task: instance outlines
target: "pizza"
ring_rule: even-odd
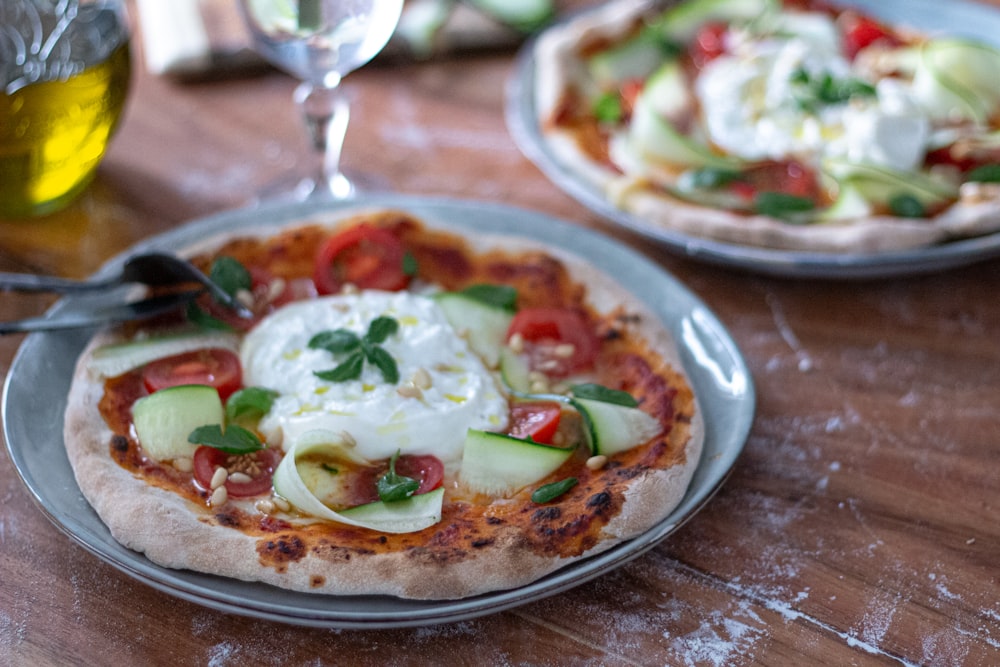
[[[65,446],[80,489],[118,542],[162,565],[320,594],[386,595],[417,599],[453,599],[521,586],[636,536],[662,521],[682,499],[699,459],[704,439],[703,419],[668,328],[624,287],[574,253],[515,236],[484,233],[473,238],[397,209],[354,210],[210,238],[182,252],[250,310],[244,317],[204,295],[183,312],[101,331],[86,347],[77,363],[65,415]]]
[[[540,139],[560,168],[617,208],[654,227],[735,244],[799,251],[862,253],[915,249],[1000,230],[1000,88],[996,84],[1000,53],[991,46],[961,37],[930,36],[879,21],[858,9],[820,0],[692,0],[664,5],[633,0],[609,3],[545,31],[534,46],[534,104]]]

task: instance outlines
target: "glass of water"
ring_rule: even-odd
[[[339,88],[342,78],[371,60],[386,44],[394,31],[402,9],[403,0],[240,0],[241,8],[254,42],[254,48],[270,62],[302,81],[294,92],[294,99],[304,117],[311,141],[321,163],[319,182],[308,180],[299,185],[300,196],[319,195],[346,198],[354,194],[354,186],[340,170],[340,155],[349,119],[349,106]]]
[[[65,206],[85,188],[94,175],[119,120],[126,97],[130,75],[129,35],[123,0],[0,0],[0,217],[23,217],[51,213]]]

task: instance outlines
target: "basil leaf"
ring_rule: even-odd
[[[187,320],[201,328],[205,329],[221,331],[234,331],[233,327],[227,323],[209,314],[199,307],[194,301],[187,303],[186,314]]]
[[[263,445],[257,436],[252,432],[237,425],[229,425],[224,432],[219,424],[197,427],[188,437],[189,443],[209,446],[227,453],[238,455],[251,453],[263,449]]]
[[[517,293],[516,289],[510,286],[503,285],[483,284],[474,284],[460,291],[460,293],[478,302],[505,310],[509,312],[514,312],[517,297]]]
[[[606,92],[596,99],[592,106],[592,113],[599,123],[618,123],[624,116],[624,110],[619,95],[613,92]]]
[[[391,335],[397,332],[399,328],[399,324],[393,317],[381,316],[374,319],[370,324],[367,332],[364,338],[366,342],[373,344],[379,344],[385,341]]]
[[[741,172],[731,169],[706,167],[689,171],[690,184],[696,188],[705,189],[716,189],[732,183],[740,178]]]
[[[307,342],[307,347],[311,349],[323,349],[335,354],[345,352],[349,352],[355,350],[360,346],[361,342],[360,338],[353,332],[343,329],[324,331],[316,334]]]
[[[973,168],[966,176],[966,181],[981,182],[1000,182],[1000,164],[991,164]]]
[[[598,401],[628,407],[635,407],[639,404],[634,397],[628,393],[620,390],[611,389],[602,385],[591,383],[584,383],[571,386],[573,397]]]
[[[787,220],[796,214],[808,212],[815,208],[815,203],[809,198],[786,194],[781,192],[765,191],[757,194],[754,199],[754,210],[760,214]]]
[[[402,270],[405,275],[412,277],[418,274],[419,268],[416,258],[408,250],[404,255],[402,262]]]
[[[365,355],[370,363],[376,366],[381,372],[385,381],[393,385],[399,381],[399,373],[397,364],[390,354],[382,348],[374,345],[372,346],[365,346]]]
[[[364,354],[360,351],[356,351],[349,356],[346,360],[331,370],[325,371],[314,371],[314,375],[323,380],[331,382],[342,382],[356,379],[360,377],[364,360]]]
[[[216,283],[227,293],[232,296],[241,290],[252,290],[252,277],[246,268],[237,260],[228,256],[221,256],[214,261],[211,267],[209,278]]]
[[[536,503],[541,504],[549,502],[561,496],[567,492],[578,483],[578,478],[571,477],[560,481],[541,486],[532,493],[531,500]]]
[[[227,422],[231,422],[241,417],[257,418],[265,414],[270,410],[274,400],[279,394],[275,391],[258,387],[249,387],[238,390],[227,399],[225,408]]]
[[[898,217],[911,218],[921,218],[926,217],[926,207],[913,195],[904,193],[892,197],[889,202],[889,207],[892,213]]]
[[[420,482],[412,478],[398,475],[395,470],[395,465],[400,453],[398,449],[390,460],[389,471],[376,482],[376,489],[380,499],[384,502],[397,502],[411,497],[419,487]]]

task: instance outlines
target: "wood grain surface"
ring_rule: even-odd
[[[471,621],[408,630],[362,631],[308,629],[217,612],[170,596],[113,569],[68,539],[34,504],[5,452],[0,461],[0,665],[712,665],[1000,665],[1000,263],[994,261],[927,276],[847,282],[771,278],[692,262],[612,226],[561,192],[520,153],[507,132],[502,109],[513,53],[493,53],[424,62],[377,63],[347,77],[354,108],[344,166],[365,184],[386,190],[500,202],[538,210],[606,233],[645,253],[690,286],[726,324],[750,364],[758,392],[758,411],[745,449],[723,489],[693,520],[650,552],[610,574],[548,599]],[[307,144],[291,101],[294,81],[278,72],[185,84],[145,73],[139,48],[126,117],[94,184],[69,210],[43,219],[0,222],[0,269],[84,277],[130,244],[203,215],[252,204],[259,195],[296,178]],[[5,320],[41,312],[53,298],[0,292],[0,314]],[[0,337],[0,371],[6,373],[22,337]]]

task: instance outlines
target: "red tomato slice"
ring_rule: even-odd
[[[530,402],[516,402],[511,407],[510,413],[511,423],[508,429],[508,435],[519,438],[530,438],[536,442],[547,444],[551,444],[559,426],[561,415],[561,407],[557,402],[541,401],[532,401]]]
[[[889,29],[872,18],[852,12],[845,12],[840,19],[843,32],[844,49],[847,56],[852,59],[863,49],[877,42],[881,42],[887,46],[898,46],[901,42]]]
[[[198,446],[193,457],[194,475],[199,485],[210,490],[212,478],[217,468],[224,467],[231,473],[242,472],[250,477],[249,481],[235,481],[229,478],[225,485],[229,497],[248,497],[262,495],[271,491],[273,472],[281,460],[281,454],[275,449],[267,448],[243,455],[232,455],[215,448],[206,446]],[[252,470],[260,471],[254,474]]]
[[[151,393],[170,387],[189,384],[206,385],[216,388],[223,401],[242,386],[242,372],[238,356],[230,350],[219,348],[211,348],[188,352],[156,360],[146,365],[143,369],[142,374],[145,387]]]
[[[532,369],[541,371],[552,377],[562,377],[593,366],[601,343],[587,321],[578,311],[565,308],[524,308],[516,313],[508,329],[507,338],[519,333],[525,342],[525,351]],[[572,346],[567,355],[564,351],[562,345]]]
[[[404,260],[406,251],[401,241],[389,231],[365,225],[359,225],[332,236],[321,248],[315,264],[314,279],[319,294],[333,294],[339,292],[345,284],[352,284],[362,289],[373,289],[396,291],[403,289],[409,284],[410,278],[404,271]]]
[[[430,455],[402,455],[396,460],[396,474],[419,480],[420,484],[414,495],[420,495],[439,488],[443,484],[444,468],[443,464],[437,457]],[[380,478],[388,472],[388,459],[382,465],[367,467],[352,473],[356,477],[351,485],[352,489],[350,496],[347,500],[350,506],[355,506],[378,501],[377,483]]]
[[[723,22],[708,22],[700,27],[690,48],[690,52],[693,63],[700,68],[726,52],[724,37],[729,27]]]
[[[395,468],[398,475],[420,480],[420,485],[415,493],[417,495],[429,492],[441,486],[443,482],[444,470],[443,464],[437,457],[430,455],[402,455],[397,459]]]
[[[730,184],[730,190],[741,196],[749,199],[761,192],[777,192],[816,200],[819,196],[819,184],[815,172],[799,162],[793,161],[769,161],[755,165],[744,172],[739,179]]]

